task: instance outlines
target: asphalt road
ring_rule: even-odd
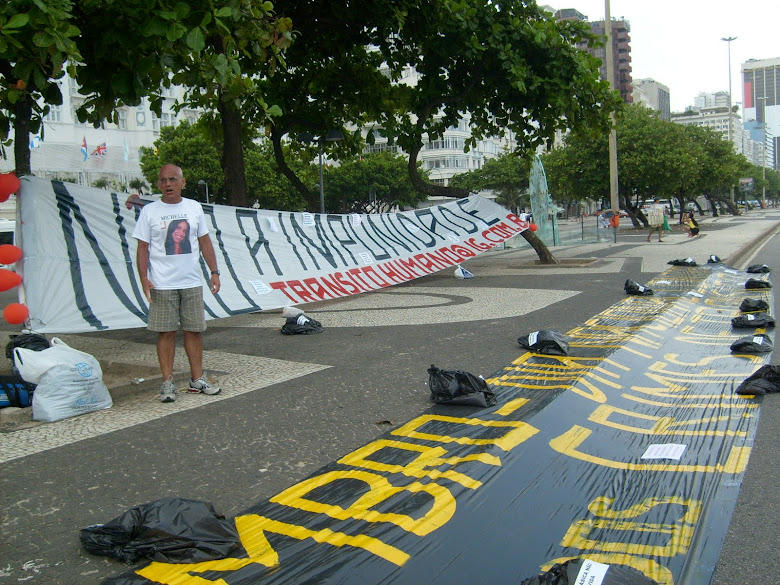
[[[323,335],[283,336],[278,332],[283,320],[277,315],[244,316],[210,323],[204,339],[208,366],[215,375],[238,369],[246,381],[246,391],[219,402],[188,395],[195,407],[162,416],[150,416],[116,430],[59,444],[64,427],[43,427],[41,439],[58,446],[0,464],[0,527],[0,584],[26,582],[63,585],[96,584],[125,570],[118,562],[85,553],[77,540],[80,527],[107,521],[133,506],[170,495],[213,502],[216,508],[229,518],[270,497],[327,464],[430,408],[425,373],[430,364],[489,376],[522,353],[516,341],[520,335],[543,328],[567,331],[624,298],[624,279],[648,280],[666,268],[634,253],[644,243],[645,232],[621,234],[619,243],[571,248],[566,255],[603,259],[594,268],[535,269],[532,255],[514,250],[494,251],[470,261],[467,267],[478,277],[459,281],[448,271],[401,286],[352,299],[307,307],[307,312],[326,325]],[[714,583],[733,585],[750,582],[780,583],[775,545],[778,541],[778,468],[772,442],[780,424],[777,395],[764,398],[757,439]],[[144,372],[148,382],[115,390],[115,403],[132,411],[159,413],[165,406],[155,401],[160,381],[148,373],[154,366],[154,338],[143,329],[68,336],[72,345],[82,340],[122,350],[114,359]],[[780,238],[774,236],[754,257],[777,270]],[[691,244],[682,237],[663,252],[669,257],[684,257]],[[0,442],[22,431],[0,432]],[[706,232],[717,243],[717,225]],[[758,234],[746,230],[745,243]],[[282,370],[285,381],[274,382]],[[11,300],[5,292],[0,301]]]

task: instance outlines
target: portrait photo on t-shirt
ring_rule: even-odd
[[[186,219],[175,219],[168,224],[165,241],[165,250],[167,255],[190,254],[192,251],[189,235],[190,231],[190,225]]]

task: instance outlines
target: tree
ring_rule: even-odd
[[[516,212],[521,207],[531,203],[527,191],[529,183],[530,164],[527,158],[518,156],[515,152],[506,152],[499,157],[486,161],[483,167],[463,174],[455,175],[450,181],[451,186],[473,192],[478,192],[484,190],[492,190],[497,193],[496,202]]]
[[[406,158],[387,152],[366,155],[360,159],[346,162],[329,170],[326,175],[326,208],[332,212],[383,213],[406,207],[416,207],[425,200],[426,196],[413,189],[407,170]]]
[[[293,42],[292,23],[289,18],[274,16],[272,2],[256,2],[252,0],[221,0],[211,3],[185,3],[178,0],[107,2],[100,0],[86,0],[79,3],[78,17],[85,38],[91,40],[82,47],[83,64],[77,69],[81,92],[89,96],[79,111],[79,117],[97,123],[111,115],[118,104],[136,105],[142,97],[150,95],[152,108],[159,112],[162,101],[161,88],[179,84],[187,89],[186,100],[177,107],[196,106],[218,113],[223,135],[220,155],[228,201],[233,205],[248,206],[243,150],[248,142],[246,131],[247,125],[262,123],[266,117],[277,113],[278,109],[268,105],[257,89],[257,79],[273,73],[283,60],[282,53]]]
[[[168,162],[181,167],[187,183],[183,192],[186,197],[204,201],[204,194],[197,182],[203,180],[208,185],[211,202],[225,204],[230,202],[218,154],[222,146],[220,124],[205,116],[192,126],[186,121],[175,127],[163,127],[154,148],[142,148],[141,163],[142,172],[150,184],[156,184],[159,169]],[[290,186],[280,174],[274,162],[270,145],[266,143],[261,145],[251,143],[245,148],[247,189],[250,202],[266,209],[304,210],[304,202],[295,189]],[[316,173],[307,162],[299,162],[295,169],[313,183]]]
[[[68,71],[71,75],[74,71],[73,63],[81,58],[75,40],[81,31],[71,23],[73,4],[68,0],[37,0],[33,2],[22,0],[7,0],[0,5],[0,143],[8,139],[12,125],[14,130],[14,155],[17,174],[31,174],[29,142],[29,135],[42,129],[41,122],[51,105],[62,105],[62,96],[57,81]]]

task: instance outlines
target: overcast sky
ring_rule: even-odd
[[[743,102],[741,64],[750,59],[780,58],[780,0],[651,0],[610,0],[610,11],[613,18],[623,17],[630,22],[632,78],[651,78],[669,87],[672,111],[683,111],[700,92],[729,91],[729,64],[728,43],[720,40],[725,37],[737,37],[731,44],[732,103]],[[589,21],[604,20],[606,0],[557,0],[553,2],[537,0],[539,5],[548,4],[556,8],[573,8],[586,15]]]

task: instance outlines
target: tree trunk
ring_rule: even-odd
[[[251,203],[248,198],[242,140],[241,117],[240,113],[233,104],[228,102],[221,96],[218,103],[218,109],[221,116],[224,144],[223,142],[222,166],[225,182],[225,188],[229,205],[239,207],[250,207]]]
[[[273,148],[274,156],[277,166],[282,173],[292,184],[298,191],[305,200],[308,211],[315,212],[319,212],[319,194],[315,194],[309,189],[303,183],[294,171],[290,168],[285,159],[283,150],[281,145],[282,131],[274,127],[271,134],[271,140]]]
[[[541,264],[559,264],[558,260],[557,260],[544,243],[536,234],[529,229],[525,229],[521,234],[525,239],[533,248],[536,252],[539,258]]]
[[[32,113],[32,102],[28,93],[24,98],[15,104],[14,109],[14,144],[15,172],[17,176],[28,175],[32,175],[31,166],[31,155],[29,146],[30,140],[30,125]]]

